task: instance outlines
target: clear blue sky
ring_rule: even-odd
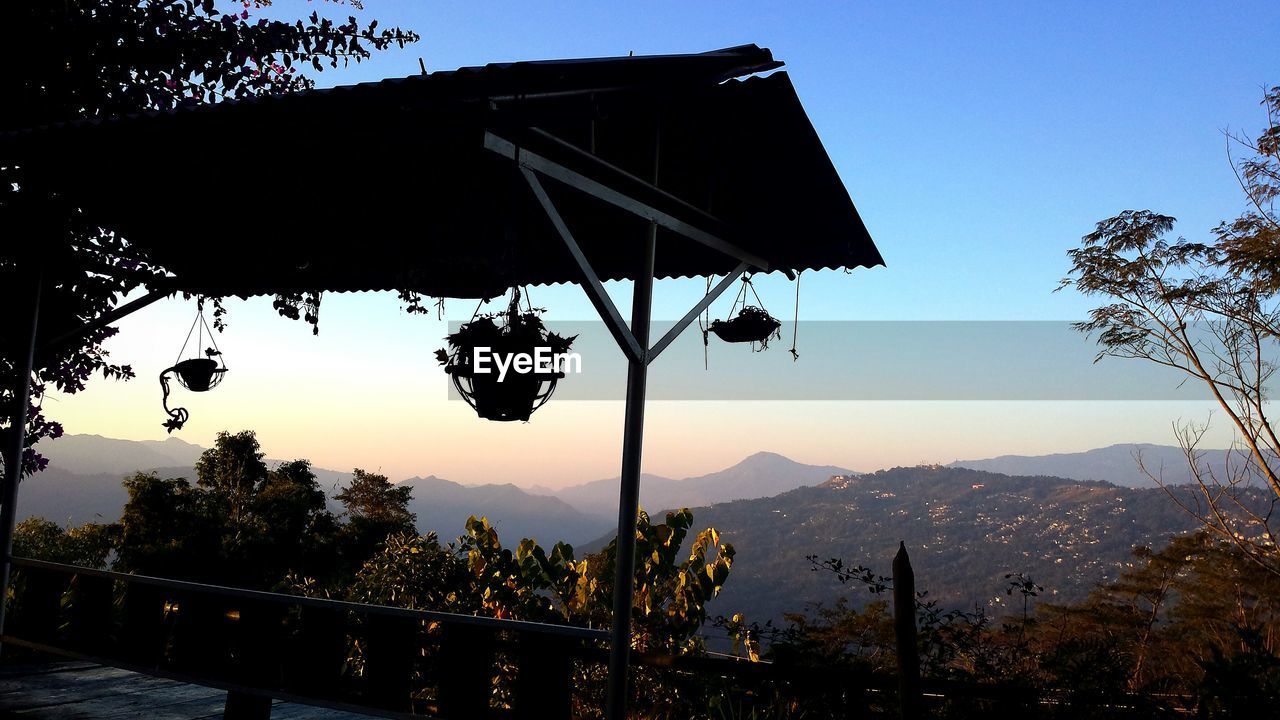
[[[325,84],[413,73],[421,56],[430,71],[505,60],[701,51],[748,42],[768,47],[784,62],[823,141],[889,264],[890,272],[859,273],[856,280],[826,278],[807,305],[812,318],[1016,319],[1075,318],[1086,307],[1074,298],[1049,293],[1064,271],[1064,251],[1097,221],[1125,208],[1152,208],[1179,217],[1182,233],[1201,233],[1242,208],[1225,156],[1220,130],[1260,126],[1260,87],[1280,82],[1280,3],[896,3],[840,2],[452,3],[369,0],[364,15],[417,30],[424,40],[405,51],[385,53],[362,67],[317,78]],[[284,14],[309,4],[284,1],[275,10]]]
[[[785,67],[889,267],[806,276],[801,318],[942,320],[1079,319],[1090,306],[1070,293],[1051,293],[1066,269],[1065,252],[1098,221],[1127,208],[1149,208],[1179,217],[1179,232],[1196,238],[1244,205],[1225,157],[1222,129],[1256,132],[1263,120],[1259,103],[1263,85],[1280,83],[1280,3],[909,3],[827,2],[462,3],[368,0],[360,17],[417,30],[422,42],[346,70],[318,75],[321,86],[415,74],[420,56],[430,71],[510,60],[704,51],[748,42],[771,48]],[[433,472],[459,480],[580,481],[616,472],[621,423],[620,403],[552,403],[528,425],[496,427],[475,421],[459,403],[443,403],[443,377],[426,359],[443,334],[443,325],[397,314],[394,301],[378,295],[326,298],[320,339],[274,316],[267,300],[233,305],[232,328],[220,341],[236,374],[216,393],[193,399],[186,439],[207,444],[218,428],[255,427],[274,456],[307,456],[328,467],[381,466],[394,476]],[[858,469],[1015,452],[1074,450],[1116,442],[1171,442],[1170,421],[1202,416],[1208,406],[1192,403],[880,403],[774,403],[763,411],[749,403],[655,403],[651,412],[645,469],[675,475],[713,470],[761,448]],[[189,306],[162,302],[125,322],[114,352],[139,367],[141,380],[124,385],[100,383],[78,398],[52,398],[70,431],[129,437],[163,437],[154,374],[170,362],[189,321]],[[576,287],[539,290],[552,320],[593,316]],[[659,287],[657,315],[675,319],[701,291],[697,282]],[[277,0],[271,16],[347,15],[345,5]],[[759,284],[768,305],[789,310],[791,287],[776,278]],[[450,317],[464,320],[472,308],[455,302]],[[565,457],[564,438],[571,437],[575,456]]]

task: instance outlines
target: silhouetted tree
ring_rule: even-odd
[[[345,522],[341,532],[342,551],[349,567],[358,568],[390,534],[415,532],[416,515],[407,509],[412,496],[412,488],[394,486],[385,475],[367,472],[356,467],[350,484],[334,496],[344,507]]]
[[[338,522],[326,507],[325,496],[307,460],[294,460],[269,471],[250,503],[251,522],[254,530],[248,553],[261,564],[263,583],[279,583],[290,570],[327,579],[336,570]]]
[[[1218,225],[1208,243],[1169,238],[1175,218],[1149,211],[1127,211],[1101,222],[1070,255],[1071,271],[1061,285],[1107,302],[1076,327],[1096,337],[1103,356],[1143,359],[1178,371],[1206,387],[1232,427],[1238,446],[1225,470],[1201,462],[1199,446],[1208,425],[1192,422],[1177,427],[1177,434],[1200,492],[1193,496],[1171,491],[1169,495],[1211,532],[1236,545],[1249,557],[1280,575],[1280,545],[1267,502],[1259,506],[1253,488],[1258,487],[1274,501],[1280,498],[1280,438],[1270,421],[1266,388],[1276,369],[1274,359],[1280,328],[1280,223],[1275,204],[1280,193],[1280,86],[1264,93],[1267,124],[1255,141],[1228,134],[1228,151],[1242,147],[1249,157],[1233,164],[1249,206],[1238,219]]]
[[[225,571],[222,549],[225,511],[210,495],[193,488],[185,478],[160,479],[155,473],[139,473],[123,482],[129,496],[120,518],[121,533],[116,564],[122,571],[169,577],[220,581]]]
[[[214,446],[202,454],[196,465],[196,486],[180,479],[162,480],[142,473],[124,483],[130,494],[121,522],[123,531],[119,562],[124,569],[142,572],[171,573],[231,584],[267,588],[275,587],[292,571],[329,578],[336,567],[338,523],[325,506],[325,497],[307,460],[295,460],[268,471],[255,435],[251,430],[237,433],[220,432]]]
[[[285,463],[267,473],[266,479],[254,498],[251,508],[256,521],[260,524],[265,535],[271,539],[279,538],[285,542],[303,537],[325,512],[325,494],[320,488],[309,461],[300,459]]]
[[[255,432],[248,430],[234,434],[224,431],[217,434],[214,446],[204,451],[196,462],[196,485],[218,497],[226,506],[229,529],[234,537],[239,538],[248,529],[252,505],[260,488],[267,481],[267,468]]]

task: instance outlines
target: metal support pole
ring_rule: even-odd
[[[610,720],[625,720],[628,701],[628,676],[631,630],[630,626],[633,604],[635,554],[648,359],[646,349],[646,356],[629,360],[625,414],[615,567],[613,610],[606,717]],[[657,224],[651,224],[644,248],[643,268],[636,278],[633,293],[631,332],[642,348],[649,348],[650,321],[657,228]]]
[[[7,604],[7,596],[10,583],[10,565],[16,519],[16,508],[26,437],[27,416],[30,402],[30,382],[33,371],[43,280],[42,272],[37,275],[32,296],[31,316],[25,357],[15,363],[17,372],[16,378],[14,415],[10,418],[11,445],[7,454],[3,504],[0,508],[0,634],[4,634]]]

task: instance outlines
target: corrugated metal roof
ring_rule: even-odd
[[[147,248],[183,288],[217,295],[255,295],[293,289],[336,291],[414,289],[436,296],[489,297],[512,285],[575,282],[579,272],[511,161],[482,149],[486,128],[536,126],[640,177],[653,179],[656,137],[658,187],[723,220],[740,245],[781,269],[849,268],[883,263],[784,72],[733,80],[778,67],[768,50],[745,46],[700,54],[509,63],[200,107],[0,133],[0,157],[23,164],[32,184],[62,193],[104,225]],[[545,184],[602,279],[633,277],[646,222],[549,180]],[[663,277],[723,274],[737,263],[686,238],[661,233],[656,270]]]

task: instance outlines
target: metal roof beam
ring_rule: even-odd
[[[62,343],[80,338],[95,330],[113,323],[166,297],[173,295],[175,291],[168,289],[150,291],[145,295],[106,312],[79,327],[61,334],[44,343],[41,349],[49,349],[58,347]]]
[[[532,170],[524,167],[520,170],[581,271],[584,289],[595,308],[622,350],[630,359],[642,363],[646,363],[646,353],[630,330],[604,288],[598,276],[583,253],[545,189]]]
[[[763,272],[768,272],[771,268],[768,261],[724,239],[727,230],[711,216],[680,199],[592,155],[539,130],[529,130],[531,139],[541,147],[535,151],[506,139],[490,131],[485,131],[484,148],[517,162],[522,169],[533,170],[733,258]],[[707,231],[704,227],[714,227],[716,232]],[[559,158],[548,157],[554,152]]]

